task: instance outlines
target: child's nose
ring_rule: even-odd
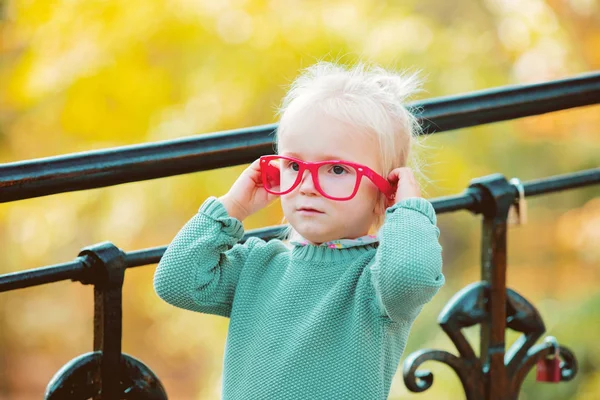
[[[299,188],[300,186],[300,193],[307,195],[313,194],[317,194],[317,191],[314,185],[313,178],[311,172],[307,170],[308,171],[305,171],[300,183]]]

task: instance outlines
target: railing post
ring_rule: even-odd
[[[161,383],[153,372],[142,362],[126,354],[122,354],[122,289],[127,266],[125,253],[109,241],[81,249],[79,256],[84,269],[73,279],[85,284],[94,284],[94,325],[93,352],[82,355],[72,360],[56,373],[48,385],[45,400],[76,400],[83,399],[104,400],[123,399],[136,400],[140,399],[153,400],[167,400],[167,395]]]
[[[92,263],[90,271],[93,275],[94,289],[94,334],[93,345],[94,351],[101,351],[102,355],[99,374],[101,391],[101,395],[93,398],[94,400],[109,399],[117,399],[120,395],[121,353],[122,331],[122,288],[126,266],[124,253],[111,243],[106,242],[82,249],[78,256],[84,257],[88,256]]]
[[[487,283],[487,297],[481,300],[487,301],[487,317],[481,322],[480,339],[480,357],[485,379],[485,400],[503,400],[508,399],[507,394],[508,389],[506,371],[504,363],[505,349],[506,314],[506,265],[507,221],[508,213],[514,199],[514,187],[501,175],[495,174],[485,177],[472,180],[469,189],[478,189],[482,196],[480,210],[483,216],[482,227],[481,254],[481,280]]]

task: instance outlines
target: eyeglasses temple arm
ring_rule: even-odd
[[[395,185],[391,185],[388,181],[381,176],[370,169],[364,168],[363,171],[364,175],[372,181],[389,199],[394,199],[396,190]]]

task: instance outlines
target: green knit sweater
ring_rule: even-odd
[[[334,399],[371,400],[386,399],[413,323],[425,303],[429,302],[443,284],[441,249],[435,213],[431,203],[421,198],[406,199],[387,209],[384,223],[379,233],[380,243],[340,249],[312,245],[289,248],[279,240],[265,241],[252,237],[243,244],[238,243],[244,232],[241,222],[231,217],[217,198],[211,197],[204,202],[196,215],[187,222],[168,247],[157,268],[154,279],[154,288],[159,296],[171,305],[198,312],[230,317],[224,360],[222,400],[329,400]]]

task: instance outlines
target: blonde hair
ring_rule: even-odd
[[[422,131],[417,119],[405,106],[406,99],[420,90],[421,83],[417,72],[410,73],[390,71],[376,65],[368,65],[362,62],[350,67],[329,62],[321,61],[306,68],[292,83],[276,113],[281,116],[276,138],[276,142],[285,133],[288,115],[308,107],[318,107],[328,115],[350,124],[369,134],[377,137],[381,154],[381,173],[385,178],[395,168],[409,166],[420,176],[420,163],[413,150]],[[377,230],[383,224],[384,212],[374,221],[373,229]],[[379,201],[381,211],[385,211],[385,198],[380,192]],[[290,228],[283,235],[287,238],[294,231]]]

